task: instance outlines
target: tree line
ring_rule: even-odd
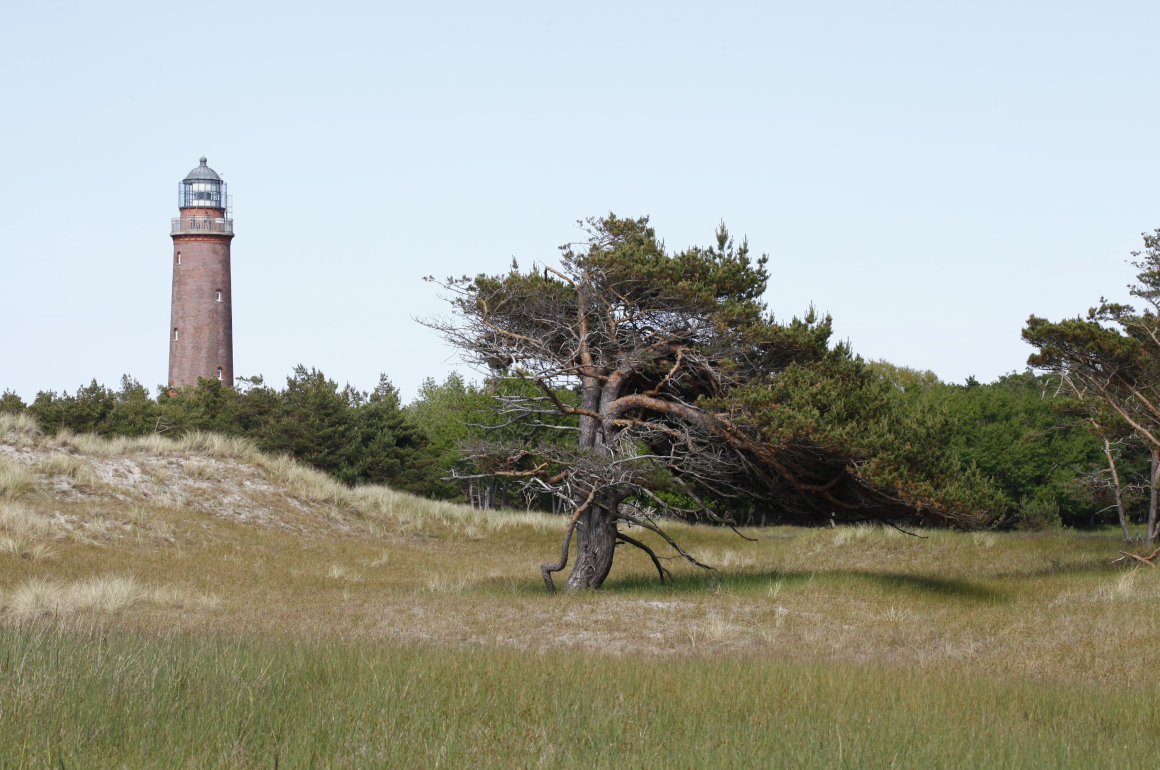
[[[47,433],[62,429],[111,437],[204,431],[249,438],[265,451],[291,455],[348,483],[380,483],[436,499],[461,500],[483,507],[530,507],[517,484],[479,474],[464,453],[504,431],[515,437],[518,429],[504,424],[504,382],[473,383],[454,373],[442,381],[426,378],[412,401],[404,405],[386,376],[371,393],[339,384],[316,369],[299,366],[279,390],[257,377],[240,377],[235,391],[210,378],[176,392],[160,387],[156,395],[127,374],[114,389],[93,381],[70,392],[41,391],[30,404],[9,390],[0,395],[0,412],[28,412]],[[1046,525],[1090,526],[1119,520],[1101,439],[1060,409],[1058,378],[1029,372],[1006,375],[991,383],[943,384],[935,375],[880,362],[861,362],[864,375],[878,381],[897,402],[895,409],[928,422],[928,442],[951,446],[961,465],[972,466],[1000,492],[998,509],[1012,525],[1031,527]],[[1127,441],[1112,446],[1123,483],[1123,506],[1129,522],[1148,516],[1150,455],[1140,442]],[[530,508],[552,510],[550,498],[533,497]]]

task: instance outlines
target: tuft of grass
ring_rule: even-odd
[[[47,444],[53,447],[104,459],[125,458],[140,455],[168,457],[196,454],[209,458],[242,460],[257,462],[261,457],[254,444],[246,439],[196,432],[173,438],[158,433],[135,437],[103,437],[93,434],[75,434],[65,429],[60,431]]]
[[[887,623],[900,624],[908,623],[911,618],[911,613],[909,609],[892,605],[881,615]]]
[[[0,609],[7,618],[19,622],[27,622],[46,619],[67,620],[80,614],[104,616],[118,615],[144,603],[175,608],[215,609],[221,606],[221,599],[212,593],[201,593],[172,586],[154,588],[141,584],[131,576],[99,575],[71,582],[35,577],[31,578],[4,593]]]
[[[423,585],[427,591],[437,594],[462,594],[471,583],[471,579],[463,574],[447,574],[443,572],[430,571],[423,574]]]
[[[129,526],[130,531],[139,539],[153,539],[165,541],[173,541],[175,533],[175,528],[172,523],[159,516],[155,508],[138,504],[119,507],[107,514],[110,519]]]
[[[283,487],[287,494],[304,502],[339,508],[351,509],[355,507],[356,494],[350,488],[326,474],[311,467],[299,464],[290,457],[265,457],[261,464]]]
[[[332,564],[327,571],[327,577],[336,580],[355,583],[362,582],[364,577],[362,573],[348,568],[340,564]]]
[[[868,539],[881,532],[880,528],[870,525],[860,524],[862,525],[850,525],[837,527],[831,530],[831,544],[834,546],[840,546]]]
[[[183,462],[182,469],[183,474],[188,478],[204,480],[211,480],[217,478],[219,474],[211,463],[195,460]]]
[[[51,445],[58,449],[67,450],[97,458],[108,459],[128,456],[135,453],[139,439],[124,437],[111,437],[107,438],[92,434],[75,434],[63,428],[52,440]]]
[[[747,552],[743,549],[723,547],[719,548],[708,549],[697,555],[702,561],[718,570],[734,572],[745,572],[754,569],[757,564],[756,556],[751,552]]]
[[[1140,567],[1134,566],[1132,569],[1119,575],[1114,581],[1107,593],[1108,598],[1112,601],[1123,601],[1129,599],[1134,592],[1134,588],[1140,573]]]
[[[266,458],[260,453],[253,441],[240,437],[200,432],[194,432],[182,436],[173,442],[173,450],[179,452],[197,454],[207,457],[222,460],[246,461],[252,463],[259,463]]]
[[[34,419],[26,413],[0,413],[0,442],[19,447],[34,445],[41,436],[41,432]]]
[[[113,614],[123,610],[149,597],[148,592],[131,577],[106,576],[93,577],[67,586],[63,598],[62,607],[65,612],[75,612],[81,610],[90,610],[105,614]]]
[[[71,479],[78,484],[90,488],[97,485],[99,481],[90,464],[77,456],[63,451],[54,451],[36,464],[37,471],[46,476],[63,476]]]
[[[36,488],[36,475],[21,465],[9,462],[0,464],[0,501],[9,501],[24,498]]]
[[[20,535],[0,535],[0,553],[5,553],[25,559],[36,561],[49,559],[55,556],[55,552],[49,544]]]
[[[53,527],[47,519],[22,502],[0,502],[0,552],[26,559],[37,561],[50,558],[55,554],[48,543],[53,534]]]
[[[717,644],[723,644],[736,641],[742,638],[744,631],[742,627],[714,613],[702,624],[707,640]]]
[[[64,617],[85,610],[103,614],[112,614],[130,607],[145,596],[133,578],[101,576],[74,583],[64,583],[49,579],[33,578],[13,589],[8,596],[5,609],[17,620],[30,620],[46,617]]]
[[[975,532],[970,535],[972,543],[978,547],[983,548],[991,548],[995,546],[998,541],[998,536],[993,532]]]
[[[51,533],[52,527],[47,518],[25,502],[0,502],[0,531],[12,534],[28,534],[48,537]]]
[[[507,530],[522,530],[530,528],[533,532],[542,533],[562,530],[562,517],[538,512],[533,513],[504,510],[489,512],[483,517],[488,529],[494,532],[501,532]],[[455,511],[462,511],[465,507],[458,507]]]

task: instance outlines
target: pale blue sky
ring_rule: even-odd
[[[1143,2],[805,3],[590,2],[561,4],[496,2],[206,4],[20,2],[5,8],[0,49],[0,251],[0,386],[30,400],[39,389],[74,390],[94,377],[112,387],[127,372],[152,389],[166,379],[172,246],[168,234],[178,182],[205,153],[234,196],[233,275],[236,371],[280,385],[297,362],[318,367],[340,382],[371,389],[382,370],[411,398],[424,376],[440,379],[458,366],[453,349],[411,319],[444,311],[424,276],[503,271],[511,262],[555,261],[558,244],[578,238],[575,220],[605,213],[648,215],[670,248],[709,243],[719,220],[773,259],[768,304],[780,318],[802,313],[811,303],[833,314],[837,333],[864,357],[932,370],[949,382],[1022,370],[1029,350],[1018,337],[1030,313],[1056,318],[1081,313],[1103,295],[1123,298],[1140,232],[1160,227],[1157,128],[1160,124],[1160,4]]]

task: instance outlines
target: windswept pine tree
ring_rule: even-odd
[[[565,569],[573,536],[577,541],[577,558],[566,588],[599,588],[609,574],[618,543],[645,550],[664,579],[665,571],[652,547],[626,531],[626,524],[652,531],[692,562],[701,564],[663,531],[664,516],[735,524],[778,521],[905,520],[976,526],[987,521],[986,508],[998,499],[979,476],[964,472],[925,426],[905,418],[891,388],[841,345],[831,346],[831,320],[812,311],[786,323],[777,322],[761,300],[768,282],[767,257],[751,258],[747,242],[736,243],[722,224],[714,246],[668,253],[647,220],[609,217],[587,221],[587,242],[563,246],[560,266],[540,265],[526,271],[514,263],[508,273],[441,280],[454,316],[427,322],[493,376],[523,381],[531,386],[504,398],[507,438],[471,448],[477,467],[557,496],[570,512],[559,561],[541,566],[546,586],[554,591],[552,573]],[[512,426],[522,426],[526,436],[543,436],[547,430],[572,432],[574,441],[512,440]],[[566,389],[578,396],[568,402],[558,395]]]

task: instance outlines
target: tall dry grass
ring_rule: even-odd
[[[25,497],[35,489],[36,481],[35,474],[22,466],[7,462],[0,458],[0,501],[13,501]]]
[[[54,534],[54,527],[49,519],[25,503],[12,501],[0,502],[0,553],[5,553],[25,559],[38,560],[49,558],[54,554],[50,544]]]
[[[67,477],[76,485],[90,489],[99,484],[99,480],[90,463],[78,456],[64,451],[56,450],[41,459],[34,467],[37,473],[48,477],[59,476]]]
[[[1146,684],[1117,690],[974,678],[945,673],[841,664],[803,664],[747,658],[688,658],[664,667],[631,656],[599,659],[556,653],[528,655],[501,649],[446,650],[439,647],[174,633],[155,636],[111,632],[103,626],[84,634],[33,623],[0,637],[0,661],[9,661],[0,689],[0,766],[381,767],[910,767],[937,768],[979,767],[1154,768],[1160,745],[1154,722],[1160,694]]]
[[[33,418],[24,412],[19,413],[0,413],[0,441],[19,447],[33,444],[41,435],[41,431]]]

